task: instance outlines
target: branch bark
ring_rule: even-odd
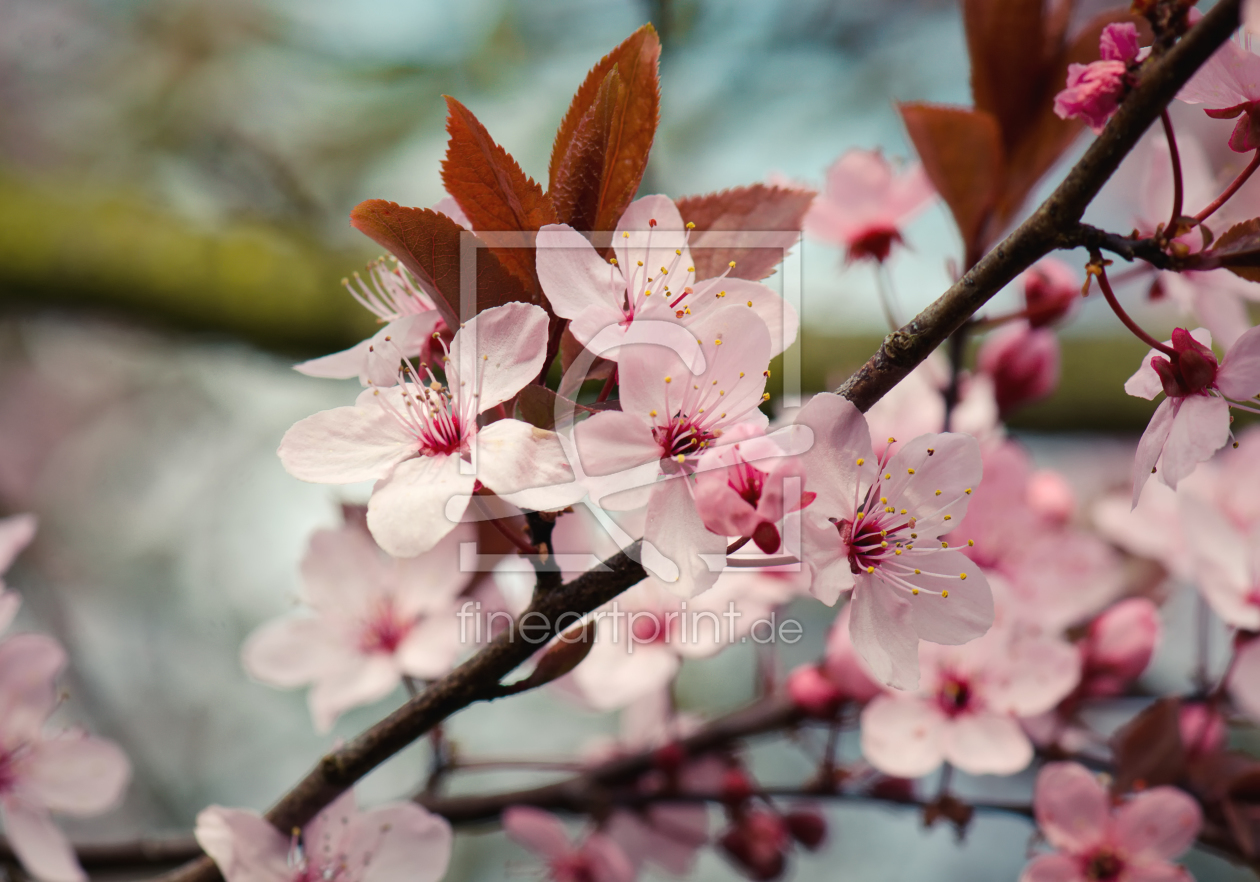
[[[1240,0],[1222,0],[1179,43],[1144,67],[1141,82],[1128,96],[1113,119],[1050,197],[1023,223],[917,317],[885,339],[878,352],[837,391],[865,412],[1019,273],[1057,246],[1064,231],[1075,231],[1086,208],[1122,160],[1190,76],[1238,28]],[[554,625],[560,613],[588,613],[646,577],[635,557],[637,546],[604,562],[604,566],[550,592],[538,592],[529,611],[547,616],[548,630],[528,643],[518,624],[406,705],[338,750],[329,753],[266,814],[280,831],[301,826],[367,773],[458,710],[497,695],[501,679],[526,660],[554,634]],[[159,878],[164,882],[213,882],[221,876],[213,862],[203,857]]]

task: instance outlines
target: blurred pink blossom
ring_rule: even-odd
[[[804,220],[805,231],[818,238],[846,248],[848,261],[867,259],[881,262],[887,259],[893,246],[902,242],[901,228],[928,206],[936,192],[920,163],[914,163],[899,171],[895,170],[881,152],[854,149],[846,152],[828,169],[824,191],[814,202]]]
[[[1145,670],[1159,641],[1162,630],[1158,608],[1147,598],[1133,597],[1121,601],[1105,611],[1091,622],[1081,647],[1084,658],[1083,691],[1090,696],[1117,696]]]
[[[1248,531],[1241,530],[1221,511],[1208,501],[1190,494],[1183,494],[1179,500],[1182,526],[1193,563],[1190,576],[1216,614],[1229,626],[1248,631],[1260,631],[1260,523]]]
[[[592,832],[578,845],[572,844],[561,822],[554,815],[539,809],[523,806],[513,806],[503,811],[502,822],[507,836],[543,859],[548,879],[554,882],[631,882],[637,874],[634,864],[619,845],[603,832]]]
[[[919,655],[923,673],[917,692],[888,692],[870,702],[861,714],[861,740],[863,756],[876,768],[889,775],[912,778],[928,774],[946,761],[970,774],[1013,774],[1025,768],[1033,759],[1033,748],[1017,717],[1037,715],[1052,708],[1076,687],[1080,674],[1080,659],[1076,648],[1061,640],[1021,637],[997,629],[965,646],[947,647],[924,644]]]
[[[393,559],[383,553],[363,527],[349,523],[339,529],[316,531],[302,564],[303,598],[309,609],[264,624],[247,639],[241,651],[246,670],[258,680],[285,689],[311,684],[308,701],[317,730],[326,733],[345,710],[381,699],[397,688],[405,675],[425,680],[439,677],[449,669],[470,640],[461,640],[461,624],[456,615],[456,599],[473,575],[459,567],[459,544],[475,537],[467,524],[448,534],[432,551],[415,558]]]
[[[1260,722],[1260,639],[1241,639],[1236,642],[1234,662],[1229,674],[1228,683],[1229,693],[1240,710],[1254,722]]]
[[[194,834],[200,847],[215,861],[226,882],[304,882],[329,879],[348,882],[436,882],[445,875],[451,854],[452,832],[446,820],[411,802],[389,804],[367,811],[357,811],[353,791],[347,791],[307,824],[299,836],[287,837],[256,812],[213,805],[199,813]]]
[[[1256,112],[1260,102],[1260,57],[1252,52],[1249,37],[1244,30],[1234,38],[1224,43],[1179,92],[1177,98],[1185,103],[1204,105],[1206,113],[1217,120],[1239,118],[1229,140],[1229,147],[1236,152],[1244,153],[1260,148],[1260,119]]]
[[[960,645],[983,634],[993,621],[993,600],[985,574],[940,538],[965,517],[969,498],[981,476],[980,452],[975,439],[961,434],[924,435],[903,444],[897,454],[874,456],[866,421],[853,404],[836,394],[816,394],[798,415],[797,422],[813,429],[814,446],[801,457],[817,499],[802,515],[802,551],[813,575],[811,591],[826,603],[834,603],[842,593],[852,590],[850,630],[856,649],[877,679],[898,688],[915,688],[918,682],[918,640]]]
[[[1054,112],[1062,119],[1081,118],[1096,133],[1100,132],[1116,109],[1126,86],[1127,67],[1139,57],[1138,34],[1133,23],[1114,23],[1106,26],[1100,37],[1100,60],[1087,65],[1071,64],[1068,68],[1066,88],[1055,97]]]
[[[1077,272],[1062,261],[1054,258],[1046,258],[1039,261],[1021,275],[1027,320],[1034,329],[1060,321],[1072,312],[1081,299],[1081,280]]]
[[[785,819],[776,812],[764,809],[754,809],[742,812],[719,839],[719,844],[726,855],[753,880],[769,880],[778,878],[784,872],[787,852],[791,844],[791,833]]]
[[[1046,327],[1034,327],[1025,321],[1017,321],[990,333],[981,345],[977,358],[978,369],[992,378],[999,413],[1005,415],[1023,405],[1037,401],[1052,394],[1058,385],[1060,373],[1060,351],[1057,335]]]
[[[1029,476],[1025,494],[1029,508],[1052,524],[1065,525],[1070,522],[1076,511],[1077,503],[1075,492],[1062,474],[1050,469],[1040,469]]]
[[[1212,702],[1183,702],[1179,711],[1179,727],[1182,745],[1188,760],[1192,761],[1200,757],[1217,752],[1226,745],[1228,737],[1228,724],[1222,713],[1214,707]]]
[[[1169,862],[1191,846],[1202,824],[1202,814],[1195,800],[1176,788],[1161,786],[1145,791],[1114,808],[1108,792],[1098,778],[1077,763],[1049,763],[1039,774],[1035,789],[1034,810],[1041,832],[1058,852],[1037,857],[1024,869],[1019,882],[1090,882],[1103,879],[1130,880],[1134,882],[1173,882],[1192,878],[1184,869]]]
[[[37,523],[35,516],[30,514],[20,514],[0,519],[0,632],[4,631],[12,621],[20,606],[20,598],[18,594],[7,590],[3,577],[21,551],[31,542],[35,534]]]

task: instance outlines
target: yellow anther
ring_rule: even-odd
[[[972,492],[972,488],[968,488],[965,490],[965,494],[970,495]]]
[[[623,232],[623,238],[629,238],[629,233],[627,232]]]
[[[685,455],[680,453],[675,458],[678,463],[683,463],[685,460]]]
[[[909,475],[914,475],[915,473],[915,469],[913,468],[908,468],[908,471],[907,469]]]
[[[656,417],[658,412],[654,409],[650,411],[650,416],[652,417]]]
[[[886,548],[889,544],[885,541],[881,541],[881,547]]]
[[[618,263],[617,259],[614,257],[609,258],[609,260],[612,265],[617,265]]]
[[[919,593],[919,589],[917,588],[912,588],[912,594],[917,596]]]
[[[867,574],[873,574],[874,570],[874,566],[868,566],[866,570]]]
[[[671,383],[672,381],[672,377],[667,375],[664,379],[666,383]]]
[[[952,515],[948,514],[945,514],[943,520],[948,521],[952,519]]]
[[[922,573],[921,572],[920,570],[916,568],[914,571],[914,574],[918,575]]]
[[[745,376],[745,373],[741,371],[739,374],[739,377],[742,378]]]
[[[917,533],[911,533],[911,539],[917,539]]]
[[[934,492],[936,496],[940,496],[942,492],[942,491],[938,489]]]
[[[900,514],[905,516],[908,512],[908,510],[904,508],[900,510]]]
[[[696,271],[695,270],[694,266],[692,266],[687,268],[687,272],[689,273],[693,273]]]
[[[885,505],[889,502],[888,501],[887,497],[881,497],[880,502]]]
[[[714,345],[721,345],[723,341],[719,338],[714,340]]]
[[[753,305],[752,301],[750,300],[748,301],[747,302],[747,306],[752,307]]]
[[[766,401],[770,399],[771,395],[767,392],[768,393],[763,393],[762,400],[762,401]]]
[[[960,579],[962,580],[966,580],[967,576],[968,575],[964,572],[960,574]]]
[[[726,296],[726,292],[725,291],[722,291],[718,292],[717,297],[721,298]]]
[[[974,540],[969,539],[968,542],[968,546],[973,548],[975,544]]]
[[[858,458],[856,461],[856,465],[860,467],[864,464],[864,458]]]
[[[930,456],[934,454],[934,448],[928,448],[927,451],[928,455]]]
[[[895,443],[895,438],[890,436],[888,439],[888,443]]]
[[[864,512],[858,512],[856,515],[856,519],[862,519],[864,516]]]
[[[891,475],[890,473],[886,473],[884,477],[885,480],[891,480]]]
[[[637,261],[637,266],[641,267],[643,266],[643,262],[640,260],[641,261]]]
[[[948,548],[949,546],[947,541],[942,541],[941,545],[943,549],[944,548]]]
[[[736,262],[734,261],[730,261],[728,265],[730,268],[734,268],[736,266]]]
[[[946,598],[949,596],[949,592],[946,588],[945,590],[942,590],[941,594],[942,598]]]
[[[898,548],[897,548],[894,553],[898,556],[902,554],[902,549]]]

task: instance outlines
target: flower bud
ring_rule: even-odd
[[[1160,635],[1161,625],[1157,607],[1148,598],[1134,597],[1123,600],[1106,610],[1091,623],[1082,645],[1085,666],[1084,691],[1091,696],[1108,696],[1120,694],[1127,684],[1138,677],[1148,665]]]
[[[1000,413],[1006,414],[1020,406],[1044,398],[1053,392],[1058,385],[1060,366],[1059,344],[1054,333],[1046,328],[1033,328],[1026,323],[1019,322],[993,332],[983,343],[978,354],[978,368],[993,379],[995,396]]]
[[[827,831],[827,823],[825,818],[818,810],[811,808],[799,807],[785,814],[784,820],[793,838],[808,850],[813,851],[818,849],[826,839]]]
[[[1060,260],[1047,259],[1039,262],[1022,275],[1027,319],[1032,328],[1039,328],[1064,318],[1074,307],[1080,298],[1081,283],[1074,271]]]
[[[747,813],[720,837],[719,844],[730,859],[754,880],[771,880],[782,876],[786,866],[786,851],[790,841],[786,823],[776,814],[763,810],[755,810]]]
[[[731,804],[738,804],[751,798],[753,791],[752,783],[747,775],[741,768],[728,768],[722,777],[721,791],[724,801]]]
[[[1187,759],[1192,760],[1219,751],[1225,744],[1228,732],[1226,721],[1222,715],[1208,704],[1197,702],[1183,704],[1180,709],[1179,720],[1180,736]]]
[[[1033,473],[1028,480],[1025,491],[1026,502],[1032,510],[1049,522],[1060,525],[1066,524],[1075,512],[1076,500],[1073,489],[1061,474],[1052,470],[1046,469]]]
[[[787,691],[795,705],[810,716],[822,719],[833,719],[845,695],[816,665],[804,665],[792,671],[787,682]]]

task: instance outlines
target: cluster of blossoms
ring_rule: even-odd
[[[64,834],[57,828],[49,812],[84,816],[98,814],[117,805],[130,779],[130,764],[117,745],[75,729],[50,730],[48,722],[62,700],[56,681],[67,660],[65,651],[53,638],[40,634],[17,633],[0,638],[0,820],[21,866],[39,882],[86,882],[87,878]],[[0,519],[0,577],[35,536],[36,520],[29,514]],[[20,597],[0,580],[0,634],[9,628],[20,607]]]

